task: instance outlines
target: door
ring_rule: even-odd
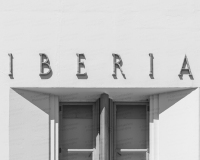
[[[114,103],[113,107],[113,111],[111,111],[113,114],[113,123],[112,121],[114,130],[113,133],[113,139],[114,137],[113,144],[113,159],[118,160],[144,160],[148,159],[148,131],[149,129],[148,124],[149,124],[148,119],[148,104],[144,103]]]
[[[109,121],[107,122],[109,127],[104,129],[108,129],[109,135],[109,150],[110,160],[148,160],[149,144],[149,110],[148,103],[114,103],[110,99],[109,110],[103,110],[109,112]],[[59,139],[60,147],[60,160],[99,160],[100,157],[102,157],[99,153],[99,146],[101,145],[99,142],[99,134],[104,134],[100,130],[99,122],[100,120],[99,100],[95,103],[62,103],[60,111],[60,141]]]
[[[96,147],[98,143],[97,139],[98,133],[98,105],[95,103],[62,103],[61,105],[60,118],[60,160],[87,160],[98,159],[94,157],[96,157],[98,152],[98,147]]]

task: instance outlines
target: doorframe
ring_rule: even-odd
[[[159,95],[151,95],[150,97],[149,106],[150,104],[149,123],[149,160],[159,160]],[[49,145],[49,159],[52,160],[59,160],[59,104],[62,103],[66,103],[64,102],[59,102],[59,100],[58,96],[54,95],[50,95],[49,106],[50,106],[49,123],[49,138],[50,136]],[[133,103],[129,101],[130,102],[122,102],[125,103]],[[69,103],[73,103],[75,102],[71,102]],[[111,101],[109,104],[111,105]],[[115,102],[118,103],[118,101]],[[78,102],[81,103],[83,102]]]

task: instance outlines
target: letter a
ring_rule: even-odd
[[[179,74],[179,77],[182,79],[183,74],[188,74],[190,77],[191,78],[193,79],[193,77],[190,67],[189,62],[186,55],[185,56],[182,66],[181,70]],[[186,67],[187,64],[187,69]]]

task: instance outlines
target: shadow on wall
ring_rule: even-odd
[[[37,92],[30,91],[19,89],[13,89],[13,93],[14,92],[19,95],[18,96],[18,97],[21,96],[21,97],[24,101],[24,103],[30,102],[33,105],[47,114],[49,114],[49,95],[47,94],[45,94]],[[17,94],[16,96],[17,98]],[[26,101],[28,102],[25,102]]]
[[[50,112],[49,103],[50,99],[49,95],[45,94],[18,89],[10,89],[10,93],[9,120],[9,148],[10,160],[19,160],[26,159],[33,156],[37,159],[49,160],[49,128]],[[161,132],[160,134],[163,144],[166,144],[168,150],[167,154],[160,152],[161,156],[169,154],[170,156],[183,154],[188,155],[183,151],[185,150],[177,152],[172,146],[176,146],[176,148],[180,148],[180,146],[184,146],[188,149],[188,144],[190,144],[190,139],[186,141],[184,145],[183,144],[183,140],[178,138],[175,136],[181,134],[185,137],[193,134],[195,130],[191,127],[190,129],[185,130],[185,126],[190,127],[192,123],[196,122],[195,115],[198,106],[196,100],[198,101],[200,97],[193,96],[193,94],[196,89],[189,89],[187,90],[165,93],[159,95],[159,114],[165,113],[169,113],[160,117],[162,125],[160,127]],[[99,139],[99,134],[98,131],[95,135],[96,139]],[[190,119],[185,118],[187,114],[190,114]],[[70,142],[72,143],[76,143],[76,136],[75,139]],[[191,104],[191,100],[195,101],[195,105]],[[190,110],[193,106],[196,110]],[[166,135],[163,133],[167,133]]]
[[[10,89],[10,95],[9,118],[9,154],[10,160],[18,160],[27,159],[27,157],[33,157],[36,159],[49,160],[49,147],[50,133],[49,135],[51,119],[50,112],[50,96],[46,94],[18,89]],[[67,121],[68,127],[67,125],[67,130],[70,135],[67,140],[67,144],[73,145],[82,143],[90,146],[94,141],[98,142],[99,136],[98,132],[95,133],[95,139],[91,138],[90,133],[89,135],[90,137],[85,138],[80,141],[80,137],[84,135],[80,130],[84,129],[84,133],[90,132],[91,128],[86,123],[88,119],[85,119],[77,122],[75,118],[75,121]],[[79,155],[72,156],[73,158],[83,160],[88,160],[92,159],[91,153],[83,157]],[[63,159],[67,156],[70,156],[66,151],[64,146],[61,151],[62,151]],[[61,142],[63,146],[66,140]],[[71,132],[75,130],[75,134],[71,133]],[[90,141],[86,139],[91,139]],[[90,147],[93,148],[93,146]]]
[[[180,159],[184,160],[191,159],[198,159],[199,151],[199,89],[198,88],[194,89],[191,89],[173,92],[160,94],[159,97],[159,116],[154,115],[155,119],[154,120],[154,139],[156,139],[155,146],[159,146],[159,150],[155,148],[156,152],[159,152],[158,159],[167,160],[167,159],[174,160]],[[187,149],[191,147],[193,149]],[[159,118],[159,122],[157,121]]]
[[[189,90],[177,91],[168,93],[164,93],[159,95],[159,114],[161,114],[165,111],[171,107],[175,104],[182,100],[184,98],[191,94],[194,90],[197,90],[195,89],[187,89]]]
[[[9,148],[10,160],[18,160],[27,159],[27,157],[34,156],[34,158],[39,159],[48,160],[49,158],[49,101],[49,95],[33,92],[17,89],[10,89],[10,93],[9,116]]]

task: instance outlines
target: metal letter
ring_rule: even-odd
[[[153,69],[153,60],[154,58],[152,53],[149,53],[150,59],[150,72],[149,76],[153,79],[154,78]]]
[[[48,56],[46,54],[42,53],[38,54],[40,55],[40,74],[38,75],[43,76],[48,75],[52,70],[50,66],[50,62]],[[46,65],[48,67],[49,71],[46,73],[44,73],[44,65]],[[43,61],[43,57],[47,58],[46,59],[46,61]]]
[[[179,77],[182,79],[183,74],[188,74],[192,80],[193,78],[193,77],[190,67],[189,62],[186,55],[185,56],[182,66],[181,70],[179,74]],[[187,64],[187,69],[186,67]]]
[[[81,66],[85,66],[83,61],[82,63],[81,61],[81,57],[85,58],[85,57],[84,53],[83,53],[78,54],[77,52],[76,56],[77,54],[77,74],[75,75],[80,76],[86,76],[87,75],[86,71],[85,73],[81,73]]]
[[[113,53],[112,56],[113,54],[113,74],[112,75],[116,77],[117,70],[116,72],[117,66],[119,68],[123,76],[125,77],[125,73],[124,75],[123,71],[121,67],[122,67],[122,60],[120,55],[118,54]],[[118,63],[117,60],[117,59],[119,59]]]
[[[9,55],[10,61],[10,69],[9,76],[12,77],[13,75],[13,58],[12,53],[7,54]]]

